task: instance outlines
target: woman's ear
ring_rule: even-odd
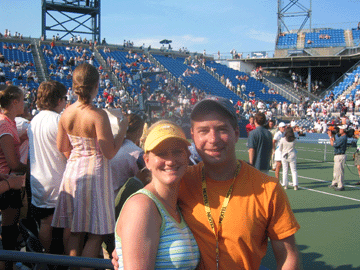
[[[149,160],[149,156],[148,153],[144,153],[143,158],[146,166],[150,171],[148,164]]]

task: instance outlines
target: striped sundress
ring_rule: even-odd
[[[72,232],[86,232],[98,235],[114,233],[115,221],[113,188],[110,179],[109,161],[103,156],[96,138],[88,138],[69,135],[70,142],[73,148],[70,156],[68,160],[61,184],[59,196],[55,210],[52,225],[53,227],[70,228]]]
[[[195,239],[190,229],[181,215],[181,223],[176,222],[172,216],[167,211],[163,205],[152,192],[146,189],[142,189],[132,195],[133,196],[138,193],[143,194],[151,198],[155,203],[162,217],[162,224],[160,230],[160,239],[157,254],[156,256],[155,269],[195,269],[200,260],[200,253]],[[116,251],[119,258],[119,269],[123,269],[123,262],[121,244],[121,239],[115,231],[115,239]]]

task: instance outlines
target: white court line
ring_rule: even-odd
[[[298,178],[302,178],[316,181],[321,182],[327,183],[331,183],[333,181],[328,181],[320,179],[319,179],[308,177],[298,175]],[[360,189],[359,187],[352,185],[343,185],[346,187],[350,187],[356,189]],[[287,174],[291,176],[291,173]]]
[[[346,199],[358,202],[360,202],[360,200],[358,199],[356,199],[348,197],[335,194],[326,192],[313,189],[303,187],[299,186],[297,186],[301,189],[303,189],[315,192],[320,193],[327,195],[329,195],[337,197]]]
[[[298,188],[302,189],[319,193],[327,195],[333,196],[350,200],[360,202],[360,200],[349,197],[344,196],[326,192],[313,189],[304,187],[298,186]],[[316,181],[326,183],[331,183],[331,181],[328,181],[320,179],[310,177],[302,176],[298,175],[298,178],[302,178]],[[360,189],[359,187],[351,185],[343,185],[346,187],[350,187],[356,189]],[[321,163],[323,163],[317,160],[306,159],[302,158],[297,158],[306,160],[315,161]],[[246,150],[238,150],[236,151],[243,152],[248,151]],[[268,172],[274,173],[276,173],[275,172],[271,170]],[[333,162],[325,162],[328,163],[333,164]],[[288,175],[291,176],[291,172],[290,171]],[[347,165],[350,166],[355,166],[353,165]]]
[[[327,195],[333,196],[350,200],[358,202],[360,202],[360,199],[357,199],[340,195],[327,192],[304,187],[300,186],[297,187],[301,189],[302,189],[319,193]],[[325,180],[308,177],[298,175],[298,178],[302,178],[316,181],[321,182],[327,183],[331,183],[331,181],[327,181]],[[360,188],[357,187],[352,185],[344,185],[344,187],[349,187],[357,189],[360,189]],[[291,175],[291,173],[288,174]],[[271,172],[273,172],[272,170]]]
[[[321,163],[324,163],[334,164],[335,163],[330,161],[326,161],[324,162],[324,161],[309,159],[305,158],[301,158],[297,157],[297,159],[305,160],[310,161]],[[355,167],[355,165],[351,164],[346,164],[346,165],[351,167]]]

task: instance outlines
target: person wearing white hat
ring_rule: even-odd
[[[347,138],[346,131],[347,125],[342,124],[344,125],[338,126],[339,130],[338,134],[334,135],[329,131],[328,130],[328,134],[330,138],[330,143],[334,148],[334,162],[333,177],[332,184],[328,187],[333,189],[336,191],[343,191],[345,190],[344,185],[344,171],[346,158],[345,151],[346,153],[347,143]]]
[[[279,143],[281,138],[284,137],[284,133],[286,125],[284,122],[282,122],[278,125],[278,129],[279,129],[275,134],[273,138],[273,146],[274,156],[274,160],[276,163],[275,172],[275,176],[278,180],[281,167],[281,162],[282,158],[281,151],[279,147]]]

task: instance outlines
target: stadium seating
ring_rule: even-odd
[[[3,47],[4,45],[18,48],[17,47],[22,44],[17,43],[5,42],[0,42],[0,52],[5,56],[5,60],[12,61],[18,61],[21,63],[28,62],[29,64],[28,66],[21,70],[22,74],[22,79],[15,79],[13,82],[13,78],[18,78],[15,73],[10,71],[12,69],[9,67],[1,67],[5,74],[5,79],[8,81],[12,81],[16,86],[21,84],[25,86],[27,83],[30,88],[38,88],[39,83],[36,83],[32,80],[28,82],[26,76],[23,75],[27,72],[25,71],[31,70],[36,71],[35,63],[31,52],[24,52],[20,50],[16,49],[4,49]],[[24,44],[25,49],[29,44]]]
[[[69,61],[70,57],[77,58],[75,57],[80,57],[84,54],[81,52],[77,52],[74,50],[67,50],[66,47],[62,46],[55,46],[52,50],[49,45],[42,45],[41,48],[42,50],[47,49],[52,51],[54,55],[45,55],[44,53],[44,58],[48,69],[49,75],[51,72],[50,65],[53,64],[58,69],[58,65],[54,59],[55,55],[60,55],[60,54],[64,55],[65,59],[64,61],[64,65],[66,65],[67,61]],[[58,81],[64,84],[67,88],[72,86],[72,79],[66,79],[66,75],[68,75],[68,70],[64,72],[64,76],[65,77],[61,78],[58,76],[50,76],[50,79]],[[96,59],[94,59],[94,64],[95,68],[100,66]],[[90,57],[92,52],[87,49],[86,56]],[[70,67],[73,71],[76,67]]]
[[[358,66],[352,73],[348,73],[345,79],[336,86],[335,87],[332,92],[333,92],[334,96],[335,99],[339,98],[344,92],[345,91],[355,82],[355,77],[356,75],[360,76],[360,66]],[[349,99],[354,100],[356,93],[356,92],[360,90],[360,85],[358,85],[353,89],[352,89],[350,93],[345,96],[346,99]],[[329,97],[330,95],[330,93],[325,96],[325,97]]]
[[[278,37],[277,49],[283,49],[296,48],[297,44],[297,39],[298,37],[297,33],[289,33]]]
[[[289,101],[280,95],[276,94],[268,94],[269,87],[257,80],[249,76],[249,80],[247,82],[243,81],[239,81],[235,76],[243,76],[248,74],[230,68],[224,65],[212,61],[205,64],[209,67],[215,68],[217,73],[221,76],[223,76],[230,79],[235,87],[238,83],[245,84],[246,88],[246,92],[242,94],[248,95],[249,92],[255,92],[255,99],[259,99],[264,101],[268,101],[268,102],[276,100],[278,102],[285,102],[290,103]],[[265,89],[265,93],[260,92],[263,89]]]
[[[49,74],[51,74],[50,64],[56,67],[54,71],[60,67],[54,59],[55,55],[59,55],[62,54],[65,58],[63,64],[66,65],[70,58],[82,57],[84,53],[85,53],[87,59],[91,57],[92,51],[87,48],[86,52],[78,52],[74,50],[70,50],[63,46],[55,46],[52,50],[49,45],[42,45],[41,48],[44,52],[44,49],[50,50],[54,53],[52,55],[44,53],[44,57]],[[50,79],[55,80],[60,82],[66,86],[66,88],[72,87],[72,78],[68,79],[66,77],[68,74],[70,69],[74,70],[76,66],[70,66],[67,70],[64,71],[64,76],[62,77],[58,76],[50,75]],[[96,68],[100,68],[100,65],[96,59],[94,59],[93,63]],[[98,96],[102,95],[105,88],[101,87],[100,86]],[[103,102],[102,106],[106,105]],[[85,62],[89,62],[86,59]],[[110,88],[112,85],[110,82]],[[76,63],[79,64],[81,63]]]
[[[344,33],[344,29],[323,29],[325,30],[320,30],[316,32],[312,32],[308,33],[305,34],[305,48],[313,48],[334,47],[345,47],[346,45]],[[324,37],[326,36],[330,37],[327,39]],[[309,44],[308,41],[312,41]],[[322,36],[323,38],[320,37]]]
[[[356,27],[356,29],[352,29],[352,31],[353,41],[355,46],[359,46],[360,44],[360,29],[359,31]]]
[[[194,68],[186,64],[184,64],[185,58],[178,58],[174,59],[166,56],[160,55],[153,55],[168,71],[178,78],[181,76],[183,80],[183,84],[188,88],[195,87],[203,91],[208,94],[215,95],[231,99],[234,103],[241,99],[238,96],[227,88],[220,82],[202,68],[198,68],[198,74],[192,74],[189,76],[182,76],[186,69],[193,71],[195,71]]]

